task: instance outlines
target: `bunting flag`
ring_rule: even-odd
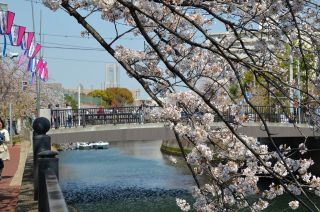
[[[26,27],[23,26],[13,25],[11,31],[11,33],[9,35],[10,42],[12,46],[20,46],[22,42],[23,38],[26,28]]]
[[[24,50],[28,50],[30,47],[32,43],[34,36],[34,32],[25,32],[22,39],[21,48]]]
[[[48,80],[48,73],[47,62],[41,58],[36,60],[36,56],[39,52],[42,47],[39,43],[34,44],[34,40],[35,32],[26,32],[26,27],[13,24],[15,13],[8,11],[0,11],[0,35],[4,35],[4,45],[2,54],[6,57],[6,49],[7,43],[6,36],[8,36],[11,46],[20,46],[23,51],[19,59],[18,67],[22,66],[25,62],[27,57],[29,59],[27,65],[26,69],[32,73],[32,77],[30,80],[30,85],[32,85],[34,81],[34,78],[37,74],[41,80],[46,81]]]
[[[10,34],[13,23],[14,17],[15,15],[16,14],[10,11],[0,11],[0,34],[4,35],[8,35]]]
[[[28,65],[29,64],[31,63],[32,64],[34,63],[30,60],[33,60],[37,54],[40,50],[41,49],[41,45],[37,43],[35,47],[33,43],[34,42],[32,42],[28,50],[26,50],[26,55],[29,59]],[[31,69],[27,67],[27,71]],[[34,71],[36,67],[37,66],[35,66]]]
[[[32,43],[29,50],[28,51],[28,57],[31,58],[35,58],[36,54],[37,55],[41,48],[41,45],[37,43],[35,47],[33,44],[34,43]]]
[[[40,59],[33,58],[32,57],[29,61],[27,69],[29,71],[32,73],[32,76],[30,80],[30,85],[33,85],[35,74],[36,76],[36,70],[37,64],[39,60]]]
[[[23,54],[21,56],[19,60],[18,67],[19,67],[24,63],[27,56],[30,58],[32,55],[32,53],[30,57],[29,57],[29,53],[30,47],[33,54],[34,49],[32,48],[34,47],[33,44],[34,32],[25,32],[22,39],[21,45],[20,45],[23,50],[25,50]]]
[[[3,35],[4,35],[4,43],[3,52],[3,56],[6,56],[6,48],[7,44],[6,39],[6,35],[8,35],[10,34],[13,23],[14,17],[15,15],[16,14],[10,11],[0,11],[0,34]]]
[[[38,74],[41,80],[46,81],[48,80],[48,73],[47,62],[45,61],[41,58],[37,63],[36,71]]]

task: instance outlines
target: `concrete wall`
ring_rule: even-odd
[[[98,140],[107,141],[142,140],[166,140],[173,139],[174,135],[172,131],[168,128],[163,126],[163,124],[159,125],[155,124],[151,125],[145,125],[133,124],[131,125],[122,125],[94,126],[83,128],[81,127],[68,129],[60,129],[56,130],[54,129],[50,130],[47,134],[51,136],[51,142],[54,143],[86,142],[95,141],[100,141]]]

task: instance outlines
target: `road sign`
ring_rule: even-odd
[[[27,89],[28,83],[27,81],[22,81],[22,90],[25,91]]]

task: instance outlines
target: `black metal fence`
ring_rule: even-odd
[[[236,110],[236,114],[245,122],[259,122],[263,119],[268,122],[279,123],[310,123],[310,113],[302,108],[286,107],[264,106],[255,106],[256,111],[251,107],[247,105],[242,105],[244,106],[239,106]],[[232,111],[231,106],[230,106],[223,111],[222,112],[225,120],[233,122],[235,118]],[[216,122],[221,121],[218,117],[214,117]]]
[[[146,112],[153,109],[159,107],[145,107],[142,109],[139,107],[131,106],[133,107],[127,107],[105,108],[93,108],[71,109],[51,109],[51,127],[54,128],[64,127],[81,126],[91,125],[112,124],[140,123],[147,123],[152,120],[146,119]]]
[[[141,111],[141,107],[132,106],[130,107],[102,108],[65,109],[51,109],[51,128],[93,125],[114,124],[141,123],[149,123],[154,121],[149,119],[148,113],[154,109],[160,108],[155,106],[149,107],[144,107]],[[231,106],[227,106],[221,113],[226,121],[235,122],[235,114],[245,122],[257,122],[261,121],[261,118],[268,122],[281,123],[310,123],[310,114],[301,108],[287,107],[261,106],[255,106],[258,113],[254,111],[254,109],[247,105],[238,106],[235,113]],[[222,119],[215,115],[215,122],[220,122]],[[187,118],[188,114],[182,113],[182,118]],[[197,111],[196,115],[200,116],[204,114]],[[261,117],[257,114],[259,113]]]
[[[50,124],[49,120],[43,117],[41,117],[36,119],[33,123],[34,134],[33,137],[33,169],[34,191],[34,200],[38,200],[38,211],[43,212],[53,212],[55,211],[68,212],[68,208],[66,203],[58,181],[59,175],[59,158],[55,157],[59,154],[57,152],[51,151],[51,137],[45,134],[50,128]]]

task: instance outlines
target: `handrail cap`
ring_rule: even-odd
[[[47,150],[43,151],[39,153],[38,154],[39,157],[42,158],[55,158],[59,153],[55,151],[50,150]]]
[[[49,131],[51,126],[50,122],[47,118],[43,117],[39,117],[35,119],[33,123],[32,127],[37,134],[40,135],[44,135]]]

